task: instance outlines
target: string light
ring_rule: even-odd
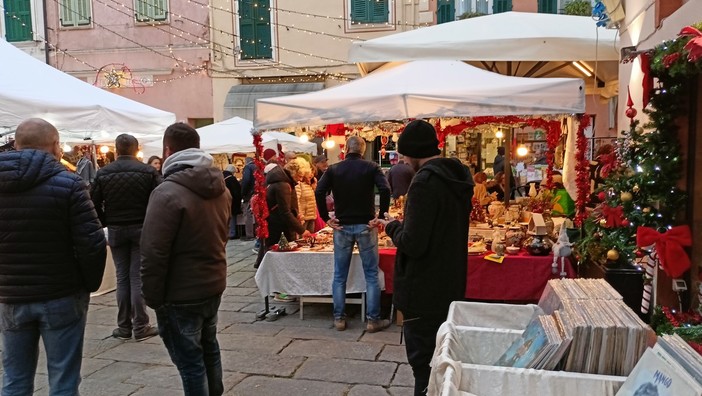
[[[102,154],[105,154],[109,152],[109,148],[110,147],[102,145],[104,146],[99,147],[101,148],[99,149]]]

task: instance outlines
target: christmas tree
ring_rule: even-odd
[[[683,160],[681,156],[676,121],[684,112],[685,97],[689,94],[691,76],[698,75],[702,67],[699,58],[693,58],[689,44],[690,39],[683,36],[664,44],[643,55],[650,60],[650,73],[643,78],[650,82],[650,91],[643,93],[650,98],[650,106],[644,109],[650,120],[641,129],[638,122],[633,120],[636,114],[634,109],[628,109],[627,114],[632,120],[629,131],[623,133],[623,138],[619,140],[615,160],[603,186],[596,191],[600,202],[584,224],[585,235],[577,245],[582,261],[602,264],[607,260],[621,264],[632,261],[637,255],[641,255],[636,246],[636,231],[639,226],[650,227],[662,233],[670,229],[683,208],[686,195],[675,186],[681,178]],[[653,77],[658,78],[658,87],[653,87]]]

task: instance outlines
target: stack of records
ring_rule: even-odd
[[[548,282],[543,292],[538,305],[547,313],[563,308],[562,301],[567,300],[622,300],[622,296],[608,283],[603,279],[555,279]]]
[[[702,396],[702,357],[681,338],[677,335],[664,335],[658,339],[657,344],[652,348],[647,350],[618,392],[617,396],[656,395],[661,396]]]

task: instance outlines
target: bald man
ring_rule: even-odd
[[[37,362],[39,338],[42,337],[46,351],[50,395],[78,395],[83,343],[90,292],[98,289],[102,279],[106,256],[106,241],[95,210],[84,183],[78,176],[69,172],[59,161],[62,155],[56,127],[41,119],[28,119],[18,126],[15,136],[16,151],[0,153],[0,270],[0,329],[3,346],[3,395],[32,395]]]

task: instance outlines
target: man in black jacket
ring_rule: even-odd
[[[3,344],[2,348],[4,377],[2,394],[29,395],[33,393],[40,337],[45,345],[50,394],[78,395],[84,334],[89,301],[89,293],[98,289],[102,280],[106,256],[105,237],[85,184],[80,177],[69,172],[59,161],[62,155],[57,128],[42,119],[30,119],[21,123],[16,130],[16,151],[0,152],[0,265],[0,331]]]
[[[226,187],[229,191],[232,197],[231,210],[231,216],[229,230],[229,239],[237,239],[237,215],[242,214],[242,195],[241,186],[238,180],[234,174],[236,171],[235,165],[229,164],[223,172]]]
[[[377,164],[363,159],[361,154],[365,152],[365,142],[361,137],[353,136],[346,141],[346,160],[330,166],[319,181],[315,193],[317,207],[320,215],[334,231],[334,278],[332,287],[334,323],[336,329],[342,331],[346,329],[345,308],[346,284],[354,245],[357,243],[366,281],[367,315],[368,322],[365,330],[375,332],[389,327],[389,320],[380,320],[380,290],[378,280],[378,240],[377,229],[369,226],[369,222],[376,218],[374,187],[377,187],[380,197],[380,210],[383,214],[389,209],[390,189],[387,180]],[[335,214],[331,218],[328,212],[325,197],[331,190],[335,199]]]
[[[145,303],[141,293],[142,282],[140,275],[141,262],[140,243],[141,233],[149,197],[154,188],[160,183],[161,177],[155,168],[143,163],[135,157],[139,149],[137,139],[127,134],[120,134],[115,141],[117,159],[98,171],[92,187],[91,196],[102,224],[108,228],[108,242],[110,246],[116,270],[117,286],[118,326],[112,333],[113,337],[121,339],[131,339],[133,334],[135,340],[142,341],[158,334],[158,330],[150,325]]]
[[[473,184],[472,178],[463,165],[456,159],[441,158],[436,133],[432,125],[422,120],[409,122],[398,140],[398,149],[417,172],[408,191],[404,212],[404,221],[398,221],[385,214],[385,220],[379,220],[398,249],[396,257],[394,276],[394,304],[404,315],[403,329],[405,338],[407,356],[415,377],[415,395],[425,395],[429,380],[430,368],[429,364],[435,347],[436,334],[440,325],[446,318],[450,303],[464,298],[466,287],[468,230]]]

